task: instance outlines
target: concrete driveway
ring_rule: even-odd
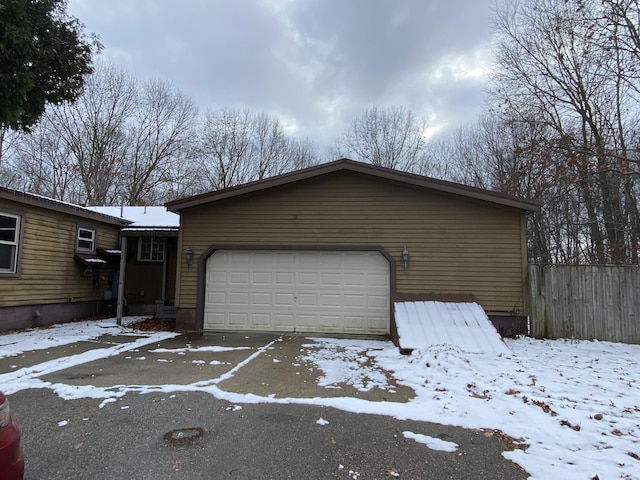
[[[400,478],[431,479],[470,478],[519,479],[528,475],[500,455],[507,447],[498,437],[483,432],[421,422],[401,421],[389,416],[354,413],[320,405],[323,398],[346,397],[371,402],[405,403],[415,396],[412,389],[396,384],[392,376],[369,359],[366,366],[374,376],[387,379],[368,389],[349,384],[318,386],[325,373],[304,356],[315,348],[308,336],[238,335],[206,334],[179,336],[142,347],[127,349],[137,337],[105,335],[96,341],[77,343],[0,359],[0,374],[25,367],[35,367],[56,358],[90,358],[92,352],[105,348],[121,349],[121,353],[64,368],[64,364],[38,377],[42,384],[11,394],[13,411],[22,426],[27,479],[84,479],[107,478],[165,479],[174,478],[197,479],[237,478],[246,479]],[[433,450],[402,435],[405,431],[454,442],[460,447],[455,453]]]

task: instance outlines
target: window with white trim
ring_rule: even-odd
[[[21,216],[0,212],[0,274],[12,274],[17,272],[18,262],[18,254],[20,238],[20,232]]]
[[[96,230],[82,227],[78,227],[76,250],[79,252],[88,252],[92,253],[95,252],[95,246]]]
[[[165,239],[160,237],[140,237],[138,244],[138,261],[147,262],[163,262],[165,258]]]

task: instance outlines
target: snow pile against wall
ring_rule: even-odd
[[[508,349],[481,306],[476,303],[464,302],[418,301],[416,302],[395,302],[394,308],[400,348],[405,349],[418,349],[427,347],[431,345],[446,344],[456,346],[462,350],[471,353],[509,353]]]

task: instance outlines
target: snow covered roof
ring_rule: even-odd
[[[133,223],[127,226],[127,230],[145,231],[156,229],[177,229],[179,226],[179,215],[169,211],[163,206],[93,206],[87,208],[96,212],[125,219]]]
[[[508,353],[509,351],[483,309],[478,303],[470,302],[414,301],[416,302],[398,302],[394,303],[396,325],[398,332],[400,349],[418,349],[440,344],[446,344],[456,346],[467,353]]]
[[[12,189],[4,187],[0,187],[0,199],[4,199],[58,212],[62,212],[84,218],[116,225],[124,225],[129,223],[118,215],[111,215],[108,213],[67,202],[61,201],[40,195],[36,194]]]

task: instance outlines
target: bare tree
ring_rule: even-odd
[[[10,160],[14,144],[18,134],[14,132],[7,127],[0,125],[0,186],[12,188],[18,188],[19,175],[12,166]]]
[[[637,208],[637,196],[631,178],[637,176],[637,159],[629,154],[626,139],[637,136],[638,109],[628,103],[637,104],[632,95],[638,82],[627,74],[621,82],[622,72],[629,72],[628,63],[622,60],[618,29],[612,34],[615,23],[607,19],[611,5],[631,4],[628,0],[531,0],[504,3],[496,16],[496,31],[498,35],[497,56],[498,67],[493,91],[494,97],[511,116],[525,122],[532,118],[539,124],[544,124],[552,134],[547,138],[548,144],[561,151],[568,170],[574,174],[573,184],[577,190],[581,208],[577,212],[588,231],[586,239],[578,240],[589,261],[623,263],[637,257],[638,246],[630,217]],[[632,41],[625,41],[625,45],[633,45]],[[620,194],[628,191],[627,198]]]
[[[417,118],[410,110],[397,106],[381,109],[374,106],[366,111],[359,117],[354,120],[351,126],[338,141],[337,150],[343,152],[348,156],[353,156],[355,160],[361,161],[384,167],[410,171],[415,169],[421,164],[426,142],[424,133],[426,129],[426,122]]]
[[[306,139],[302,140],[287,136],[279,120],[264,113],[253,113],[248,110],[242,111],[230,108],[224,108],[217,111],[208,111],[200,131],[198,152],[200,157],[202,174],[206,181],[204,189],[220,189],[280,174],[298,168],[302,168],[318,162],[313,143]]]
[[[241,111],[225,108],[215,112],[211,111],[207,113],[200,134],[200,153],[202,161],[202,171],[212,189],[226,188],[249,180],[249,161],[251,153],[251,136],[252,118],[249,110]]]
[[[122,177],[129,141],[127,137],[127,121],[135,109],[137,89],[135,83],[126,72],[111,65],[102,63],[98,65],[93,75],[86,81],[84,91],[74,104],[63,104],[50,110],[51,122],[59,128],[59,133],[74,160],[85,190],[86,202],[91,205],[108,205],[116,196],[116,182]]]
[[[45,114],[34,128],[31,133],[21,133],[16,141],[13,157],[13,168],[24,180],[23,188],[30,192],[57,199],[63,199],[78,203],[84,202],[84,189],[82,183],[78,181],[77,165],[65,141],[59,134],[58,126],[52,123],[52,117]]]
[[[159,186],[170,181],[181,152],[190,150],[193,136],[195,119],[197,111],[191,100],[164,82],[153,80],[143,85],[139,90],[135,107],[132,115],[128,122],[128,145],[127,154],[124,160],[124,169],[120,181],[122,185],[127,191],[128,202],[133,205],[142,202],[152,203],[160,198],[155,194]]]
[[[96,205],[106,205],[123,200],[131,204],[152,203],[162,200],[176,182],[175,176],[182,170],[191,172],[193,168],[183,168],[178,162],[193,158],[193,129],[197,112],[191,100],[166,83],[156,80],[140,84],[122,69],[103,63],[85,83],[85,89],[75,103],[49,107],[42,119],[30,135],[22,134],[12,156],[12,169],[23,179],[24,187],[34,192],[63,200]]]

